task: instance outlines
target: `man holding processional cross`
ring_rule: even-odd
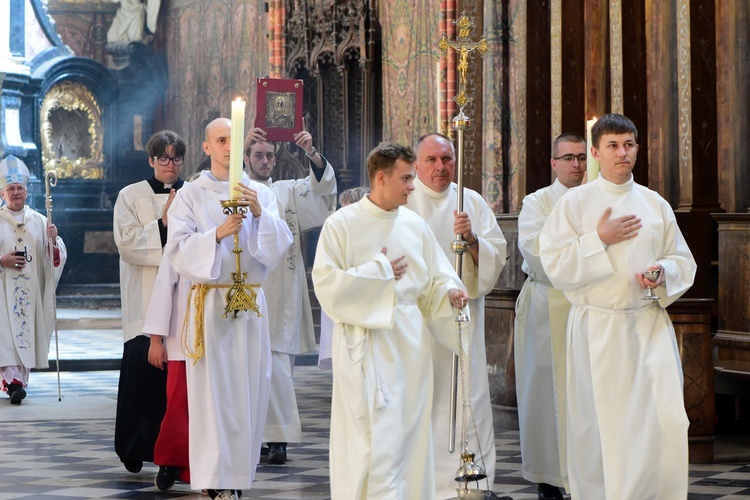
[[[456,376],[452,374],[452,366],[457,361],[450,351],[435,341],[430,342],[433,358],[434,390],[432,418],[437,499],[455,498],[457,484],[456,471],[460,463],[461,455],[450,448],[445,436],[456,428],[456,406],[461,402],[469,405],[471,422],[462,421],[468,442],[463,444],[477,454],[476,462],[485,470],[487,490],[492,490],[496,459],[492,410],[490,399],[484,332],[484,296],[492,290],[506,262],[506,241],[489,206],[478,192],[463,188],[461,175],[462,158],[458,158],[452,141],[442,134],[432,133],[419,138],[415,146],[417,156],[415,189],[406,206],[416,212],[427,221],[446,257],[452,258],[457,239],[464,247],[459,274],[470,296],[471,322],[471,351],[469,359],[468,379],[459,384]],[[475,51],[483,56],[488,50],[487,40],[472,41],[469,36],[474,23],[464,12],[456,21],[458,36],[452,41],[445,34],[436,42],[443,55],[453,49],[458,55],[459,93],[453,98],[461,110],[452,122],[459,135],[459,154],[462,154],[462,132],[469,120],[464,113],[464,106],[471,100],[466,91],[469,54]],[[454,174],[458,174],[458,183],[454,183]],[[450,436],[451,445],[455,443],[454,437]]]

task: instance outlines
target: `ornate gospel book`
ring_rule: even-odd
[[[303,88],[303,81],[295,79],[258,78],[256,96],[256,113],[255,126],[260,128],[267,132],[267,141],[294,142],[294,135],[302,130]]]

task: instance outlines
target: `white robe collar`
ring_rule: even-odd
[[[390,218],[394,218],[398,215],[399,207],[391,211],[387,211],[381,208],[371,201],[368,194],[360,200],[361,206],[365,211],[377,217],[386,219]]]
[[[228,199],[229,187],[229,181],[219,181],[209,170],[205,170],[199,177],[191,183],[208,190],[220,193],[225,193]],[[241,182],[246,185],[252,187],[252,183],[257,183],[257,181],[252,181],[243,171]]]
[[[610,181],[599,175],[596,180],[602,187],[608,191],[622,193],[628,191],[632,189],[634,185],[634,180],[632,172],[629,180],[622,184],[617,184]]]
[[[423,193],[432,198],[440,199],[445,198],[450,194],[457,191],[457,184],[452,182],[450,186],[443,192],[439,192],[435,191],[429,187],[425,184],[417,177],[414,182],[415,189]]]
[[[553,191],[561,196],[567,192],[570,188],[569,188],[560,182],[557,178],[552,185],[551,188]]]

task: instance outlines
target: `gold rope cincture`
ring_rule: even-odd
[[[204,300],[207,290],[217,288],[229,288],[227,295],[228,310],[253,310],[259,318],[263,316],[256,302],[257,294],[252,288],[261,288],[261,284],[232,283],[234,284],[193,284],[188,294],[186,311],[181,332],[181,348],[184,355],[192,360],[194,364],[205,355],[204,330]],[[192,349],[189,343],[188,336],[192,295],[195,290],[195,338]],[[244,293],[236,293],[239,285]],[[222,317],[227,318],[227,311]]]

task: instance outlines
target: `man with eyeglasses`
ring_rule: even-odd
[[[565,330],[569,305],[562,294],[553,288],[543,269],[539,255],[539,235],[548,216],[557,202],[568,190],[581,185],[586,171],[586,143],[581,137],[573,133],[563,133],[553,141],[550,163],[557,179],[549,186],[528,195],[524,198],[518,220],[518,247],[524,259],[522,269],[528,276],[517,299],[514,332],[514,350],[523,478],[537,484],[539,500],[563,499],[560,487],[568,488],[565,439]]]
[[[301,235],[309,230],[320,227],[336,207],[337,185],[333,166],[314,148],[311,134],[305,130],[303,118],[303,130],[295,136],[296,145],[300,147],[309,160],[309,173],[305,178],[273,181],[272,177],[276,165],[275,144],[265,140],[266,132],[259,128],[252,129],[248,134],[244,145],[246,170],[250,178],[269,187],[276,197],[279,214],[286,222],[295,240],[279,265],[269,272],[264,288],[268,305],[272,358],[271,386],[270,401],[262,438],[268,445],[268,463],[278,465],[285,463],[287,458],[287,443],[301,443],[301,425],[293,382],[294,357],[315,349],[314,326],[309,298],[305,264],[302,258]]]
[[[148,364],[148,353],[151,342],[149,336],[143,333],[144,320],[167,238],[168,212],[176,193],[183,185],[183,180],[179,177],[186,152],[186,144],[180,136],[170,130],[162,130],[151,137],[146,146],[149,163],[155,174],[148,179],[127,186],[120,191],[114,209],[114,239],[120,255],[120,280],[124,347],[120,373],[115,429],[115,451],[127,470],[137,474],[145,462],[153,462],[155,444],[166,407],[166,372]]]
[[[66,260],[65,246],[55,225],[48,222],[47,218],[26,206],[27,188],[30,173],[24,162],[10,154],[0,162],[0,186],[4,203],[0,210],[0,305],[0,388],[8,394],[11,405],[20,405],[25,396],[31,368],[48,368],[48,352],[55,320],[52,306],[56,286]]]

